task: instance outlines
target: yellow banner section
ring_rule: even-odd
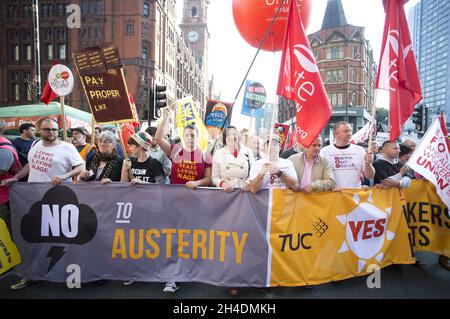
[[[208,132],[206,127],[203,122],[193,101],[192,97],[186,97],[188,98],[181,99],[177,101],[178,105],[176,114],[177,126],[178,134],[184,147],[185,146],[184,135],[184,129],[187,125],[191,124],[195,124],[198,129],[199,144],[198,146],[203,152],[207,152],[208,142]]]
[[[0,217],[0,275],[6,272],[12,268],[20,263],[21,261],[20,255],[16,246],[12,241],[8,230],[6,225],[4,221]]]
[[[410,264],[414,262],[408,236],[409,231],[402,209],[405,199],[398,189],[385,190],[373,189],[369,191],[355,190],[344,190],[340,192],[319,193],[308,195],[288,191],[274,190],[270,234],[270,242],[272,250],[270,286],[296,286],[317,284],[365,275],[373,271],[372,264],[381,268],[393,264]]]
[[[409,188],[405,190],[406,201],[406,205],[404,209],[405,216],[411,230],[411,242],[415,251],[427,251],[432,252],[450,257],[450,220],[449,211],[436,192],[435,187],[431,182],[424,180],[414,180]]]

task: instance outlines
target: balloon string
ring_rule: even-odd
[[[282,0],[282,1],[277,11],[265,33],[263,38],[251,63],[242,81],[232,104],[225,120],[222,124],[220,130],[220,134],[222,134],[225,125],[229,119],[236,101],[249,74],[258,55],[261,49],[264,44],[269,33],[280,11],[286,0]],[[218,139],[216,138],[213,149],[214,151]]]

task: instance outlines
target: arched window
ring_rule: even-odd
[[[197,8],[196,7],[192,7],[192,17],[197,17]]]

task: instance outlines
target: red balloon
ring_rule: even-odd
[[[232,8],[234,20],[238,30],[244,40],[254,47],[258,48],[263,39],[264,35],[283,0],[233,0]],[[276,20],[271,29],[261,50],[272,51],[278,51],[282,49],[290,2],[291,0],[286,0],[278,15]],[[312,0],[297,0],[300,15],[305,31],[308,26],[311,12]]]

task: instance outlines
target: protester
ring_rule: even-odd
[[[282,152],[280,156],[282,158],[287,159],[293,155],[303,152],[304,152],[305,148],[298,142],[294,145],[295,146],[291,148]]]
[[[27,157],[30,149],[35,140],[36,129],[34,124],[30,123],[24,123],[19,126],[20,136],[12,141],[12,143],[16,149],[19,155],[19,159],[22,166],[25,166],[28,162]]]
[[[90,167],[90,163],[91,163],[96,153],[95,147],[87,143],[87,137],[89,137],[89,134],[85,128],[81,127],[77,127],[72,129],[71,128],[72,134],[72,142],[75,147],[80,154],[80,155],[86,163],[86,167]]]
[[[113,127],[103,127],[101,132],[108,131],[112,133],[113,133],[116,139],[117,142],[120,139],[119,138],[116,129]],[[121,144],[120,143],[116,142],[116,150],[117,154],[120,158],[124,158],[124,151]]]
[[[89,166],[79,175],[79,180],[84,181],[99,181],[104,184],[111,182],[119,182],[121,179],[122,164],[123,162],[122,158],[117,155],[117,137],[111,132],[106,130],[100,133],[98,140],[99,146],[98,151]]]
[[[409,138],[406,139],[401,143],[409,147],[410,148],[412,153],[414,152],[416,147],[416,143],[413,139]]]
[[[2,185],[9,185],[28,175],[28,182],[49,182],[54,185],[58,185],[64,182],[71,182],[71,177],[75,176],[81,173],[85,167],[83,160],[74,146],[58,139],[58,134],[59,130],[57,121],[52,118],[44,117],[37,122],[37,126],[41,139],[30,150],[28,154],[28,163],[13,177],[2,181]],[[35,282],[24,278],[17,283],[11,286],[11,289],[16,290],[24,288]]]
[[[412,154],[412,152],[411,148],[404,144],[400,144],[399,147],[400,147],[399,158],[398,162],[394,165],[400,170],[404,165],[406,165]],[[406,175],[407,176],[411,179],[415,179],[414,172],[409,166]]]
[[[149,150],[148,151],[149,156],[159,161],[162,165],[164,170],[165,176],[164,184],[170,184],[170,179],[172,163],[169,158],[159,146],[155,141],[155,137],[157,129],[156,127],[149,127],[146,129],[146,133],[147,133],[151,136],[152,140],[151,146]]]
[[[182,184],[191,189],[194,189],[201,186],[209,186],[211,183],[211,173],[212,161],[210,155],[206,152],[202,152],[198,146],[199,138],[197,126],[191,124],[186,126],[183,131],[184,145],[172,145],[164,139],[165,132],[168,122],[170,114],[170,110],[166,108],[163,114],[163,119],[160,124],[155,135],[155,141],[172,161],[171,180],[171,184]],[[173,281],[167,283],[163,291],[174,293],[179,289],[179,285]]]
[[[263,139],[258,136],[253,136],[249,138],[248,142],[249,143],[244,146],[246,146],[253,152],[254,158],[255,160],[259,160],[267,157],[266,150],[266,146],[263,140]]]
[[[336,183],[335,190],[346,188],[360,188],[364,177],[368,179],[373,179],[376,171],[372,165],[372,155],[371,151],[365,152],[363,148],[354,144],[349,144],[352,136],[352,130],[350,126],[347,122],[342,121],[336,123],[334,129],[334,144],[326,146],[321,150],[320,155],[328,159],[332,167]]]
[[[301,191],[305,193],[329,191],[333,189],[336,185],[331,165],[328,160],[320,155],[320,151],[322,146],[322,141],[319,135],[313,142],[310,147],[303,152],[290,156],[289,159],[294,165],[298,178],[298,184],[297,191]]]
[[[20,171],[22,167],[17,150],[9,140],[3,136],[6,125],[5,121],[0,119],[0,182],[11,178]],[[3,218],[9,230],[10,230],[10,221],[9,198],[9,190],[7,186],[0,186],[0,218]]]
[[[148,152],[151,147],[152,142],[152,138],[148,133],[140,132],[133,135],[127,141],[131,148],[131,153],[132,157],[128,160],[124,160],[121,176],[121,182],[131,182],[131,184],[149,184],[154,183],[163,184],[166,176],[160,161],[149,156]],[[129,173],[131,169],[132,177]]]
[[[216,152],[213,157],[212,172],[212,180],[214,185],[221,188],[226,192],[232,192],[234,188],[241,188],[245,191],[250,191],[249,184],[246,182],[249,176],[250,168],[254,161],[253,153],[247,147],[240,145],[240,139],[238,130],[234,126],[230,126],[223,131],[222,143],[226,146]]]
[[[274,188],[282,189],[286,188],[290,188],[294,190],[298,188],[298,178],[293,163],[290,161],[279,157],[280,145],[280,139],[277,135],[273,135],[267,142],[269,145],[269,157],[266,159],[260,159],[253,164],[250,171],[250,190],[255,194],[263,189]]]
[[[406,188],[410,186],[411,180],[406,174],[408,171],[408,167],[405,165],[400,168],[396,165],[399,156],[400,150],[397,141],[385,141],[382,146],[383,154],[378,159],[373,162],[374,167],[376,172],[375,173],[374,182],[377,187],[384,188],[391,188],[395,187],[402,188]]]

